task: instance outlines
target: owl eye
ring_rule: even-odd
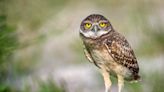
[[[84,27],[87,29],[88,29],[93,25],[90,23],[85,23]]]
[[[100,25],[99,26],[103,28],[107,26],[107,24],[103,22],[98,24]]]

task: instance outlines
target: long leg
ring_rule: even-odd
[[[124,85],[124,77],[120,75],[117,75],[118,81],[118,92],[122,92],[121,91]]]
[[[105,92],[111,92],[111,85],[112,83],[110,79],[110,75],[109,72],[102,68],[101,71],[102,74],[104,79],[105,85]]]

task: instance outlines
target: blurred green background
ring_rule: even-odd
[[[160,0],[90,0],[0,0],[0,92],[104,92],[104,86],[102,77],[97,68],[87,61],[83,53],[82,44],[78,34],[80,23],[85,17],[93,13],[98,13],[107,17],[112,23],[113,27],[127,38],[135,52],[140,68],[140,74],[143,80],[139,83],[131,84],[126,81],[123,92],[164,92],[164,21],[164,1]],[[117,92],[117,80],[112,77],[113,84],[112,87],[112,92]]]

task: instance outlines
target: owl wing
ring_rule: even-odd
[[[84,53],[86,57],[90,62],[95,64],[98,68],[100,68],[94,60],[87,47],[84,45],[83,49],[84,47]]]
[[[84,50],[84,53],[87,59],[92,63],[94,62],[91,56],[91,54],[90,54],[85,46],[83,46]]]
[[[133,51],[128,42],[125,38],[125,37],[119,34],[120,33],[115,33],[114,36],[108,38],[105,44],[105,46],[107,49],[109,53],[114,60],[116,62],[128,68],[133,72],[137,74],[139,70],[138,64],[135,56]]]

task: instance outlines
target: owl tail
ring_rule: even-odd
[[[141,82],[141,79],[139,75],[137,74],[133,76],[133,80],[131,81],[130,82],[130,83],[134,83]]]

